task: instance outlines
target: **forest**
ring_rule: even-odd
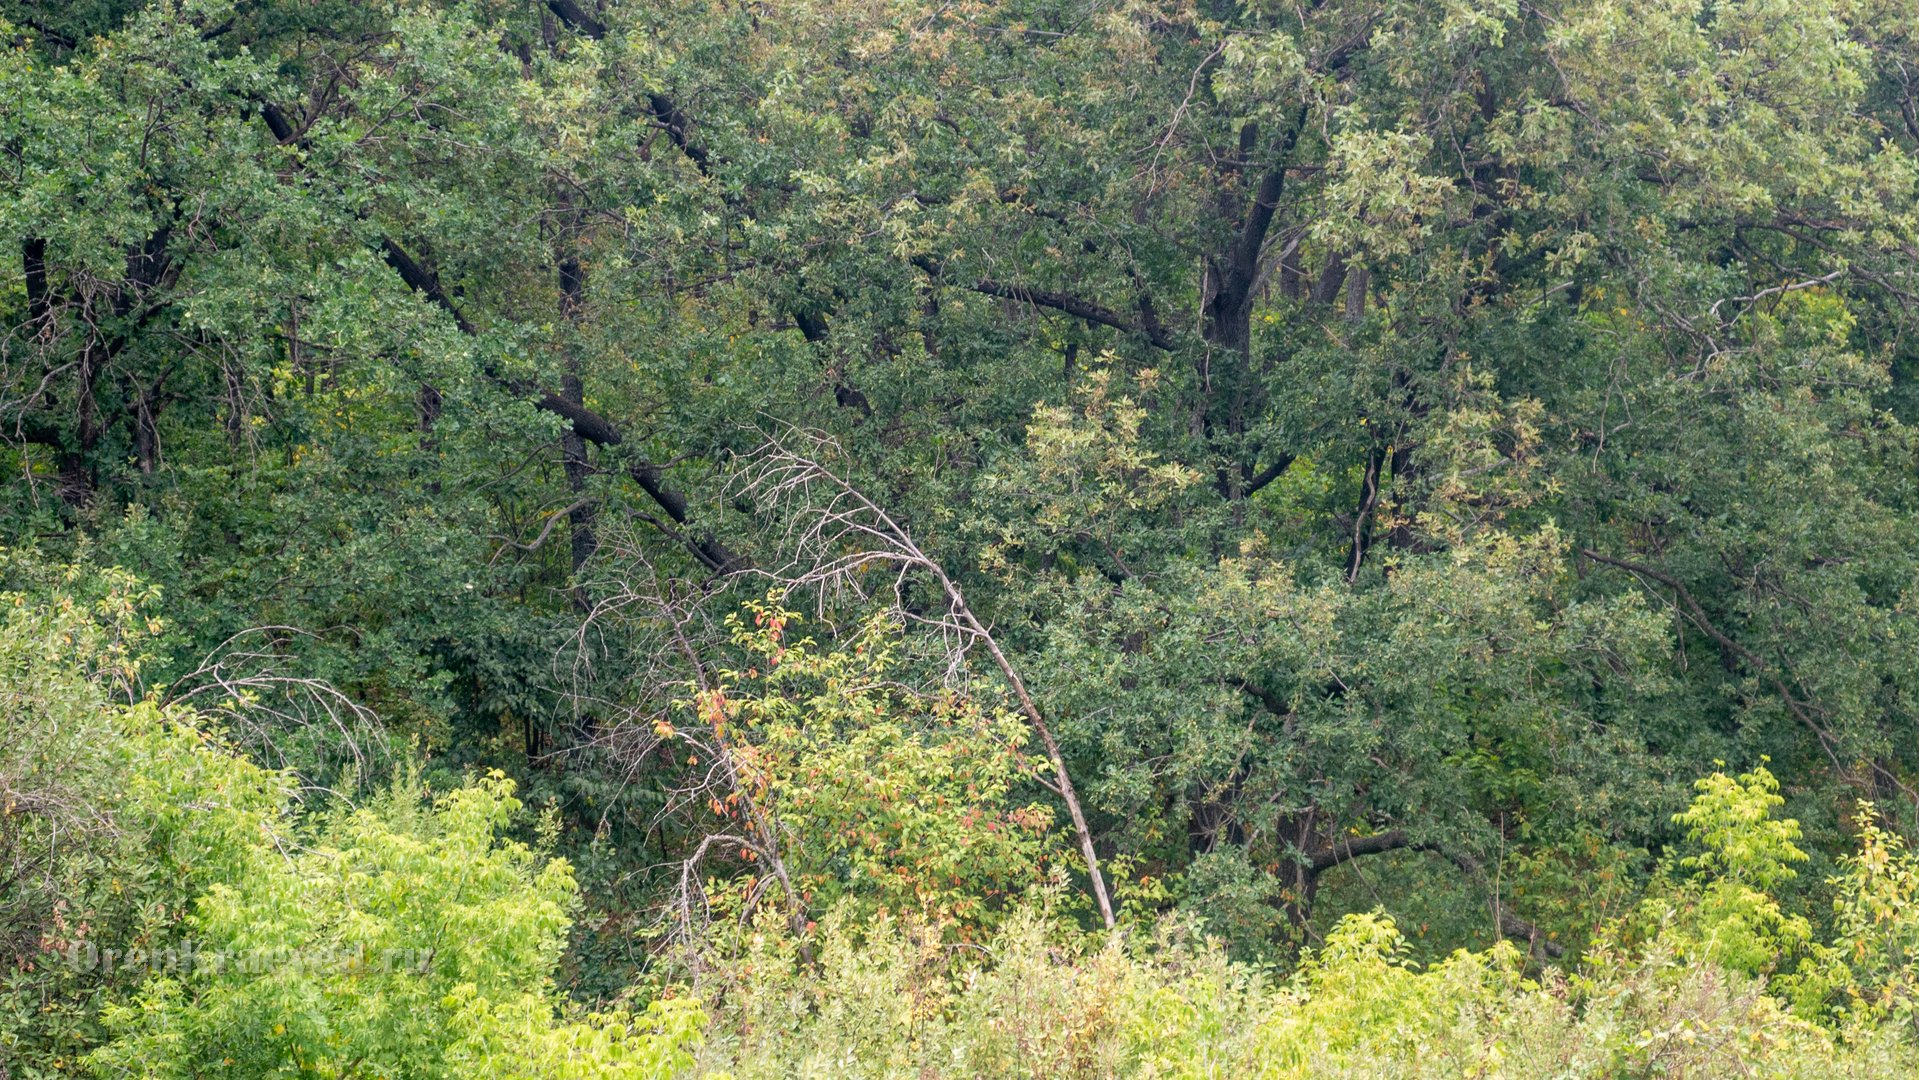
[[[1919,1076],[1919,397],[1919,0],[0,0],[0,1079],[139,1078],[1804,1077]]]

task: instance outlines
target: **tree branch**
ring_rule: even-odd
[[[1360,856],[1383,853],[1415,846],[1404,830],[1392,830],[1364,837],[1347,837],[1316,851],[1305,853],[1308,871],[1316,875]]]
[[[607,31],[606,26],[590,15],[573,0],[548,0],[547,6],[552,13],[584,35],[595,40],[603,39]]]
[[[982,294],[1055,310],[1089,322],[1143,337],[1156,348],[1169,351],[1176,347],[1175,340],[1152,315],[1150,306],[1142,309],[1147,318],[1135,321],[1110,308],[1064,293],[1038,289],[983,278],[965,287]],[[912,264],[936,279],[942,275],[943,264],[929,256],[915,256]]]
[[[1530,950],[1542,951],[1549,957],[1556,959],[1564,957],[1564,947],[1544,937],[1537,925],[1512,912],[1496,893],[1491,900],[1499,932],[1504,936],[1527,942]],[[1445,856],[1469,876],[1484,880],[1486,876],[1482,867],[1476,858],[1466,853],[1432,847],[1425,847]]]
[[[1303,853],[1308,872],[1314,876],[1357,858],[1399,850],[1412,850],[1438,854],[1448,859],[1469,877],[1485,880],[1484,868],[1474,856],[1427,842],[1414,842],[1405,831],[1396,829],[1363,837],[1345,837],[1319,850]],[[1504,936],[1527,942],[1530,948],[1557,960],[1564,955],[1564,947],[1544,937],[1537,925],[1512,912],[1499,897],[1493,896],[1492,903],[1500,934]]]
[[[678,104],[664,94],[655,92],[647,94],[649,109],[672,141],[702,174],[711,175],[712,161],[707,151],[690,137],[688,119]],[[594,40],[602,40],[608,31],[607,26],[581,8],[575,0],[549,0],[546,5],[551,12],[579,33]]]
[[[1231,482],[1232,470],[1226,467],[1219,468],[1215,485],[1221,496],[1230,500],[1249,498],[1284,474],[1296,458],[1294,454],[1281,454],[1273,464],[1255,474],[1251,472],[1250,464],[1239,468],[1244,481],[1236,490]]]
[[[600,446],[618,446],[624,439],[617,426],[603,416],[558,394],[538,389],[522,381],[505,378],[491,369],[482,369],[489,379],[512,393],[532,398],[536,407],[564,418],[579,437]],[[382,255],[408,285],[450,314],[461,331],[470,335],[478,333],[450,299],[434,274],[415,260],[389,238],[381,238]],[[666,484],[658,467],[643,460],[634,460],[628,467],[629,476],[678,524],[687,525],[687,499]],[[687,537],[687,548],[704,564],[716,571],[728,571],[748,565],[746,559],[709,534],[698,539]]]
[[[1243,693],[1257,702],[1269,713],[1278,718],[1290,720],[1293,714],[1291,709],[1284,699],[1247,679],[1224,679],[1226,685]]]
[[[1842,779],[1864,786],[1861,779],[1844,767],[1837,752],[1838,739],[1812,716],[1805,701],[1801,700],[1774,667],[1758,655],[1718,629],[1684,583],[1677,578],[1650,566],[1609,556],[1588,548],[1580,551],[1589,560],[1629,571],[1671,588],[1678,600],[1688,612],[1689,620],[1719,646],[1723,653],[1741,660],[1760,678],[1772,687],[1792,715],[1815,735]],[[1872,769],[1919,804],[1919,793],[1875,760]]]
[[[46,240],[40,237],[28,237],[22,240],[22,259],[26,290],[28,299],[29,321],[35,324],[40,323],[50,310],[49,293],[46,269]]]
[[[383,258],[411,289],[421,294],[452,316],[457,327],[464,333],[471,336],[478,333],[455,305],[444,290],[436,275],[422,266],[388,237],[382,237],[380,242]]]
[[[859,580],[871,566],[893,566],[896,610],[904,610],[903,593],[906,577],[916,571],[931,579],[946,599],[946,615],[932,622],[961,642],[950,662],[959,665],[969,644],[979,644],[991,657],[1045,751],[1053,773],[1052,790],[1059,794],[1069,813],[1085,864],[1093,896],[1106,928],[1114,929],[1116,918],[1088,822],[1059,743],[1020,674],[939,560],[924,551],[903,524],[815,455],[835,445],[821,435],[796,431],[795,435],[810,442],[812,454],[790,448],[775,436],[756,452],[745,476],[745,490],[766,504],[790,508],[796,564],[773,576],[786,588],[805,586],[860,588]]]
[[[662,94],[652,93],[648,95],[649,107],[672,141],[703,175],[711,176],[712,164],[710,156],[703,146],[692,140],[689,131],[689,122],[685,114],[676,102]]]

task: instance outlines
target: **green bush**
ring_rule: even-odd
[[[427,803],[415,782],[402,783],[369,805],[302,822],[294,813],[292,778],[247,763],[190,710],[111,702],[108,688],[132,686],[139,596],[120,575],[95,576],[104,598],[82,604],[68,591],[0,596],[1,779],[6,797],[0,843],[14,873],[0,897],[13,932],[0,1003],[0,1075],[23,1078],[76,1075],[163,1077],[653,1077],[682,1067],[702,1021],[696,1004],[682,1000],[563,1016],[551,982],[576,899],[571,867],[499,835],[521,808],[509,780],[492,773]]]
[[[939,936],[894,920],[827,919],[810,968],[780,931],[766,925],[713,988],[714,1029],[700,1052],[701,1068],[739,1078],[789,1076],[1379,1077],[1904,1076],[1919,1068],[1911,1023],[1919,1011],[1914,944],[1919,941],[1919,864],[1883,829],[1862,820],[1862,848],[1836,880],[1837,933],[1831,942],[1813,942],[1809,920],[1783,910],[1777,891],[1794,877],[1799,824],[1777,817],[1777,782],[1763,767],[1734,778],[1718,773],[1699,782],[1693,805],[1678,817],[1700,850],[1680,864],[1693,875],[1666,878],[1634,915],[1603,935],[1575,972],[1537,968],[1510,943],[1418,966],[1394,920],[1380,913],[1349,915],[1285,977],[1229,959],[1218,941],[1198,939],[1176,922],[1111,941],[1073,931],[1042,908],[1021,912],[954,973]]]
[[[1389,917],[1348,915],[1292,977],[1278,979],[1230,961],[1216,946],[1172,934],[1105,946],[1061,942],[1047,919],[1033,914],[1009,923],[972,968],[949,980],[924,939],[888,921],[855,930],[835,921],[825,933],[816,973],[796,972],[776,948],[764,947],[741,962],[755,974],[724,996],[695,1074],[758,1077],[1637,1077],[1644,1076],[1893,1077],[1919,1069],[1919,1053],[1895,1032],[1862,1027],[1830,1028],[1799,1018],[1757,980],[1685,957],[1664,940],[1629,958],[1605,956],[1584,974],[1529,973],[1522,953],[1507,945],[1456,955],[1423,969],[1404,959],[1405,941]]]

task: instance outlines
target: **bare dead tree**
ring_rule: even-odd
[[[737,482],[741,493],[761,503],[786,523],[781,545],[792,557],[781,569],[752,568],[744,572],[772,577],[784,588],[847,592],[870,602],[878,591],[869,586],[874,573],[891,595],[887,599],[898,617],[935,628],[949,643],[949,673],[958,674],[973,647],[983,650],[1008,684],[1024,716],[1041,741],[1053,770],[1052,781],[1041,781],[1066,804],[1086,864],[1092,892],[1106,928],[1114,928],[1115,918],[1090,830],[1057,739],[1021,677],[986,624],[976,614],[956,582],[892,515],[824,462],[838,451],[829,437],[813,432],[785,427],[749,455]],[[914,613],[904,601],[906,587],[916,575],[932,581],[941,594],[945,610],[933,616]]]

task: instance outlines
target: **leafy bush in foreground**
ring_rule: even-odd
[[[1919,940],[1919,864],[1879,827],[1864,824],[1861,849],[1835,881],[1839,932],[1831,942],[1812,942],[1808,920],[1783,910],[1773,891],[1792,876],[1799,824],[1776,818],[1777,781],[1763,767],[1733,778],[1719,773],[1700,781],[1692,807],[1677,817],[1701,850],[1663,878],[1638,911],[1611,929],[1574,972],[1537,968],[1511,943],[1418,967],[1399,928],[1383,913],[1349,915],[1285,978],[1229,960],[1216,942],[1197,942],[1173,927],[1111,943],[1072,934],[1037,909],[1014,921],[957,976],[939,938],[885,919],[861,928],[833,919],[824,927],[814,970],[796,961],[790,941],[770,930],[752,938],[713,994],[716,1020],[701,1053],[702,1066],[740,1078],[786,1076],[1384,1077],[1905,1076],[1919,1068],[1911,1023],[1919,1008],[1912,943]]]
[[[551,981],[575,902],[572,867],[499,835],[521,807],[508,780],[492,774],[427,802],[417,786],[401,783],[385,798],[314,821],[296,818],[290,779],[239,758],[192,710],[111,702],[106,691],[132,678],[140,622],[128,580],[108,578],[97,601],[79,602],[64,587],[50,598],[0,594],[0,852],[11,871],[0,896],[11,929],[0,991],[0,1077],[34,1078],[73,1075],[164,1077],[640,1077],[666,1075],[687,1061],[682,1049],[697,1033],[700,1012],[691,1002],[655,1001],[648,1009],[563,1018]]]

